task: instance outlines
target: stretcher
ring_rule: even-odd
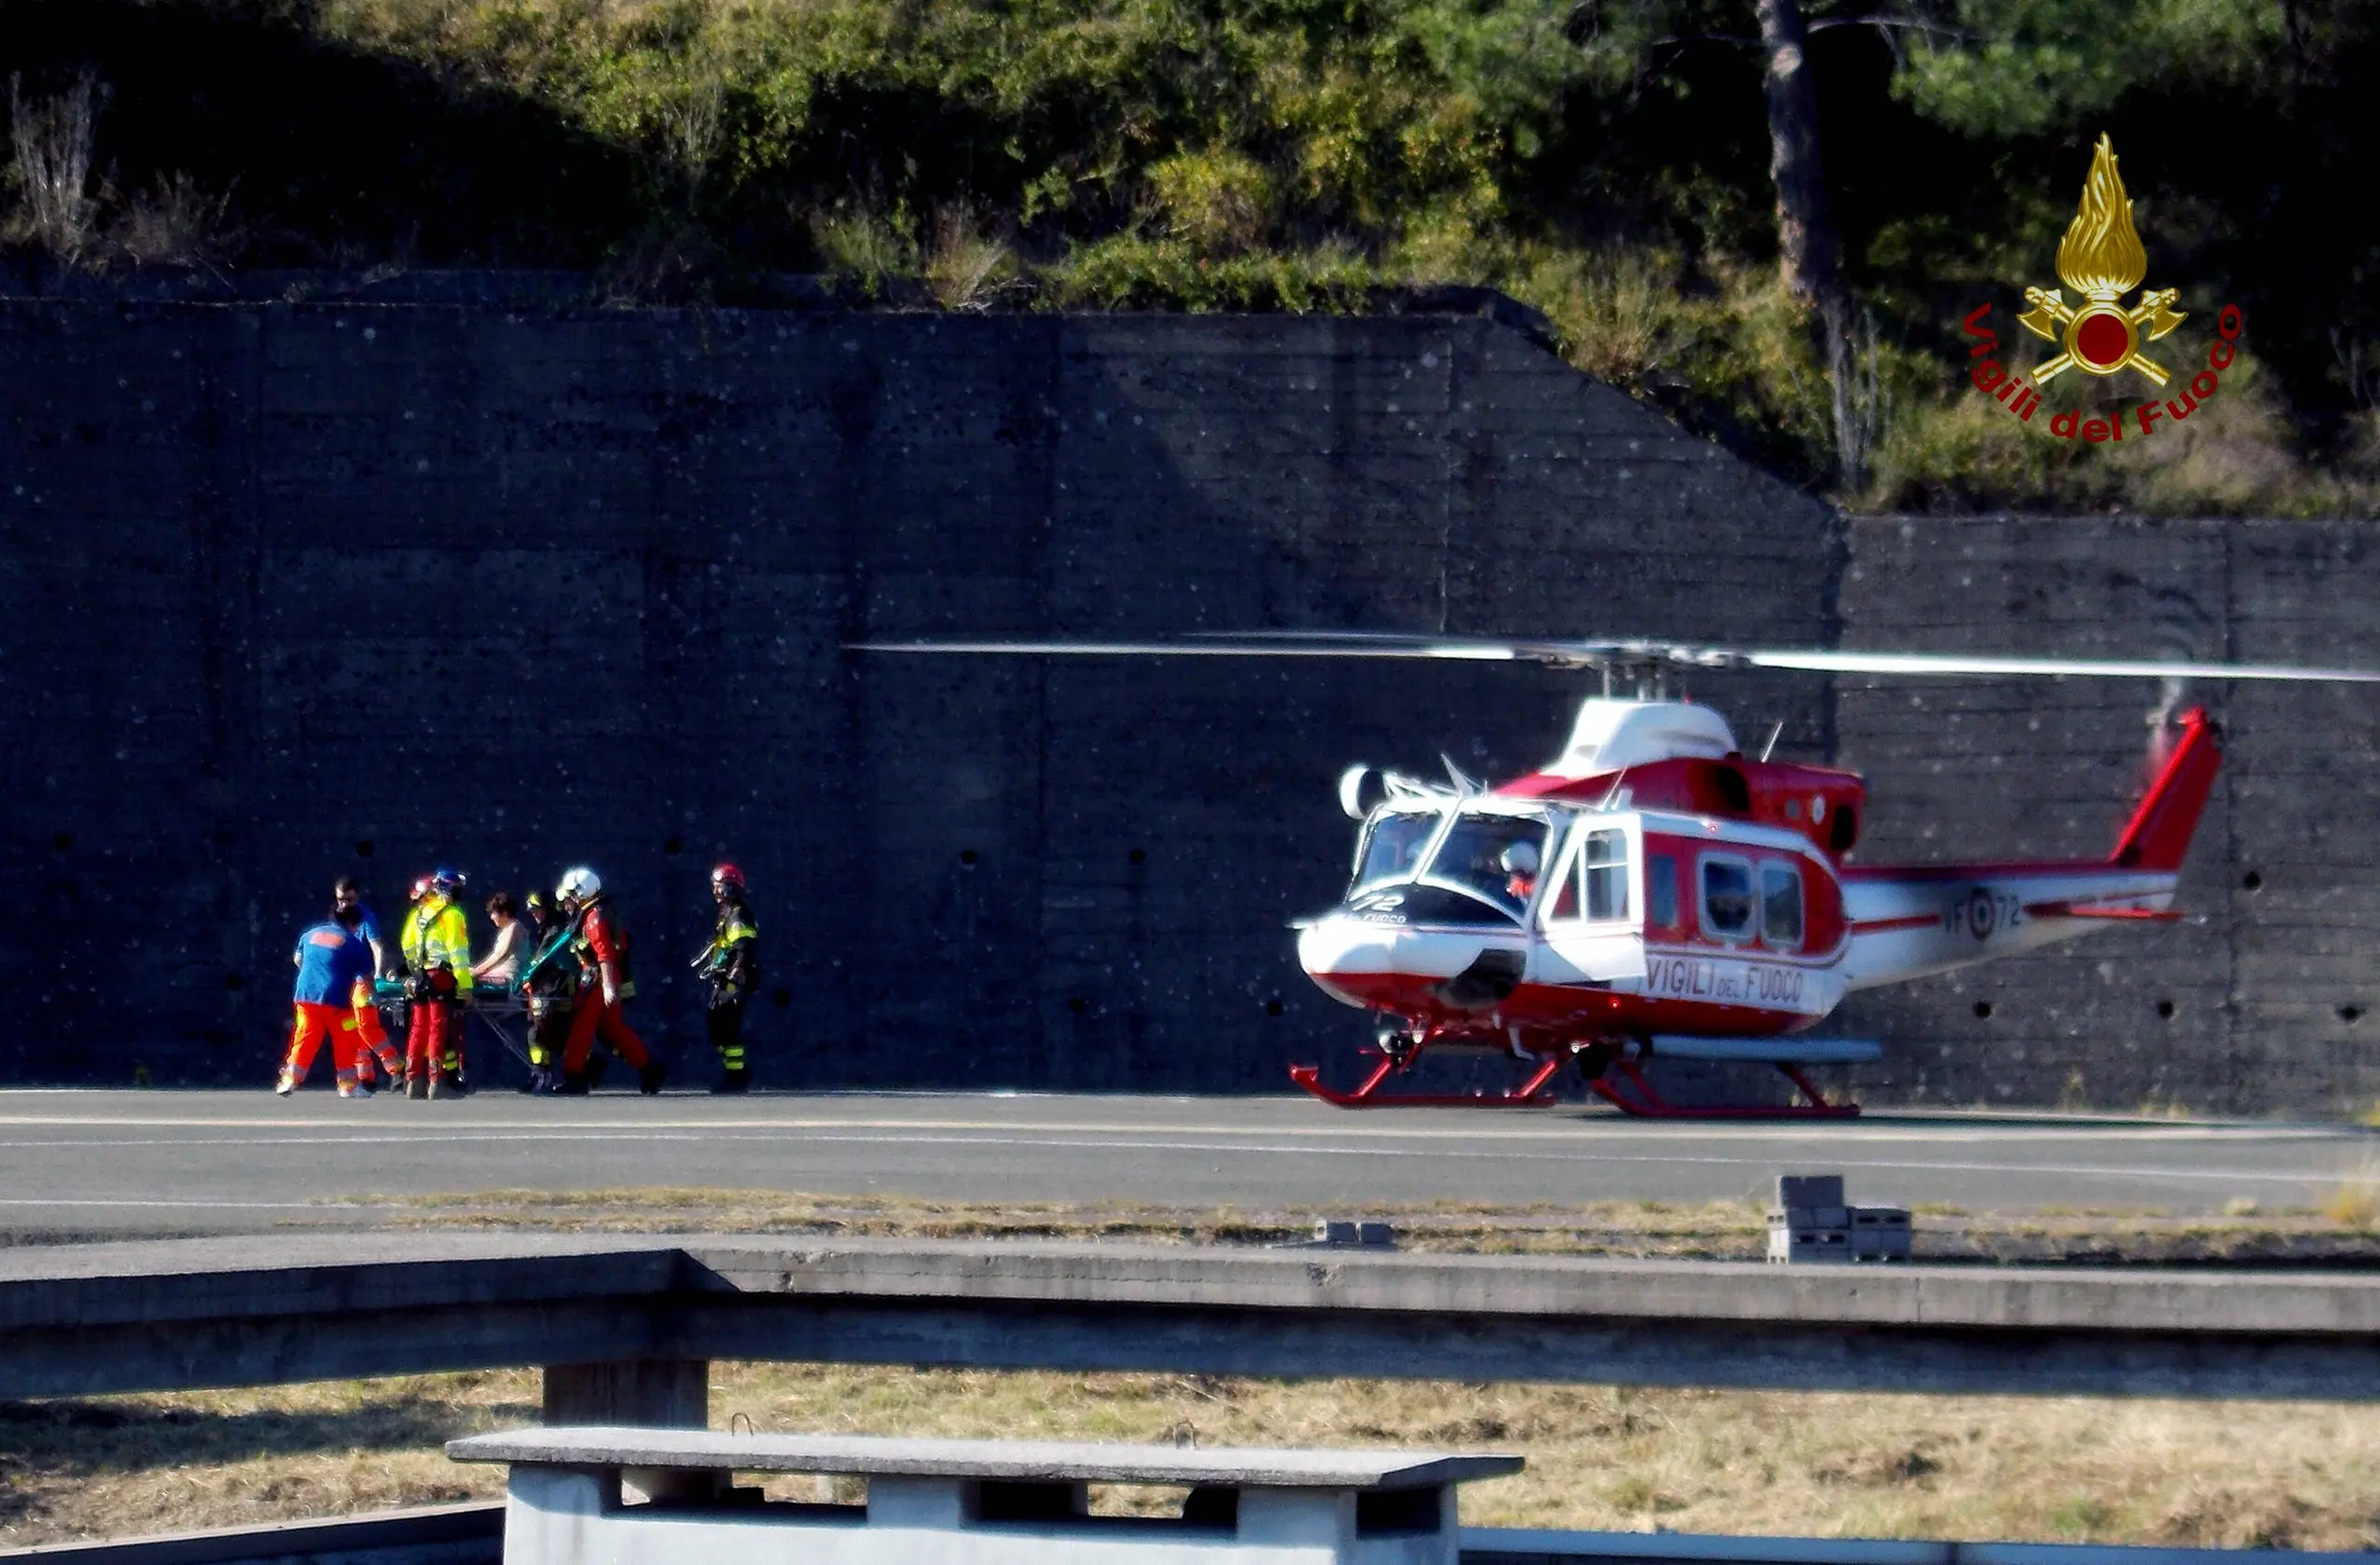
[[[523,1067],[534,1069],[526,1045],[527,1025],[526,996],[516,983],[480,980],[462,1002],[464,1020],[460,1048],[463,1057],[462,1077],[468,1085],[492,1085],[500,1073],[489,1072],[483,1081],[470,1068],[472,1024],[476,1023]],[[408,1001],[403,979],[376,978],[373,996],[390,1037],[401,1050],[406,1034]]]

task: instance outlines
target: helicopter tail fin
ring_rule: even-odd
[[[2220,763],[2221,731],[2202,709],[2194,707],[2180,714],[2175,729],[2160,732],[2160,748],[2171,743],[2154,779],[2110,853],[2109,862],[2120,868],[2178,871],[2208,798]]]

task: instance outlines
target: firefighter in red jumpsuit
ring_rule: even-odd
[[[624,924],[609,906],[599,875],[583,866],[567,871],[557,888],[557,902],[571,922],[571,943],[585,974],[573,1012],[562,1060],[564,1094],[583,1094],[591,1089],[587,1062],[596,1038],[639,1072],[641,1091],[649,1095],[658,1093],[667,1071],[622,1016],[622,1002],[635,992],[628,960],[629,939]]]

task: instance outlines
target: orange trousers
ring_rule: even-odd
[[[592,1043],[599,1032],[604,1042],[630,1068],[642,1070],[652,1058],[641,1039],[625,1021],[619,1004],[604,1004],[600,988],[590,987],[582,990],[574,1008],[562,1066],[566,1076],[584,1073]]]
[[[370,1066],[375,1060],[390,1083],[402,1082],[404,1075],[404,1057],[390,1042],[380,1018],[371,983],[358,979],[351,992],[351,1014],[339,1024],[344,1032],[351,1033],[358,1070],[368,1079]]]
[[[356,1042],[344,1025],[343,1008],[333,1004],[296,1001],[293,1033],[284,1066],[294,1080],[300,1083],[311,1068],[322,1043],[327,1039],[331,1042],[337,1080],[341,1091],[351,1091],[357,1084]]]
[[[460,1068],[460,1046],[463,1017],[458,1001],[451,994],[414,1000],[410,1004],[405,1060],[407,1079],[427,1081],[432,1075],[454,1076]]]

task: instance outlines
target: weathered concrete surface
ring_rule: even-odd
[[[704,1428],[707,1426],[709,1364],[704,1359],[637,1359],[592,1363],[548,1362],[542,1376],[542,1421],[549,1426],[632,1425],[645,1427]]]
[[[1410,1488],[1508,1475],[1523,1470],[1524,1459],[1509,1454],[1356,1448],[1189,1448],[1104,1441],[1060,1441],[761,1432],[668,1431],[640,1427],[577,1426],[495,1432],[450,1440],[444,1450],[453,1460],[588,1467],[614,1466],[1153,1484],[1347,1489]]]
[[[504,1508],[501,1505],[477,1504],[404,1509],[358,1517],[190,1532],[107,1541],[0,1549],[0,1560],[43,1565],[499,1565],[502,1556]]]
[[[1368,1255],[1136,1246],[655,1239],[574,1243],[318,1235],[273,1241],[171,1241],[0,1253],[0,1396],[76,1394],[596,1359],[765,1359],[1246,1373],[1894,1389],[2370,1399],[2380,1396],[2380,1279],[2353,1275],[2131,1273],[1931,1267],[1788,1269],[1742,1265],[1507,1256]]]
[[[2369,1558],[2362,1556],[2308,1556],[2292,1551],[2194,1549],[1921,1541],[1659,1534],[1467,1527],[1461,1530],[1462,1565],[1566,1565],[1572,1561],[1662,1561],[1712,1565],[2283,1565]],[[2,1550],[0,1559],[44,1565],[498,1565],[505,1505],[480,1504],[435,1507],[352,1518]]]
[[[751,1025],[763,1082],[1279,1088],[1284,1061],[1353,1020],[1296,973],[1284,921],[1336,895],[1349,843],[1331,783],[1349,760],[1516,772],[1558,746],[1576,683],[1533,672],[866,659],[847,641],[944,633],[1091,634],[1290,625],[1618,630],[1803,643],[1826,638],[1830,516],[1486,318],[973,318],[331,305],[275,307],[0,302],[0,867],[10,907],[0,980],[28,1009],[0,1043],[0,1072],[16,1081],[258,1081],[286,1027],[287,948],[340,869],[365,873],[384,921],[427,865],[456,861],[483,888],[544,883],[582,859],[606,874],[641,940],[640,1026],[698,1051],[697,1004],[681,964],[707,935],[707,868],[732,855],[751,874],[773,975]],[[1819,683],[1763,685],[1800,753],[1824,747]]]

